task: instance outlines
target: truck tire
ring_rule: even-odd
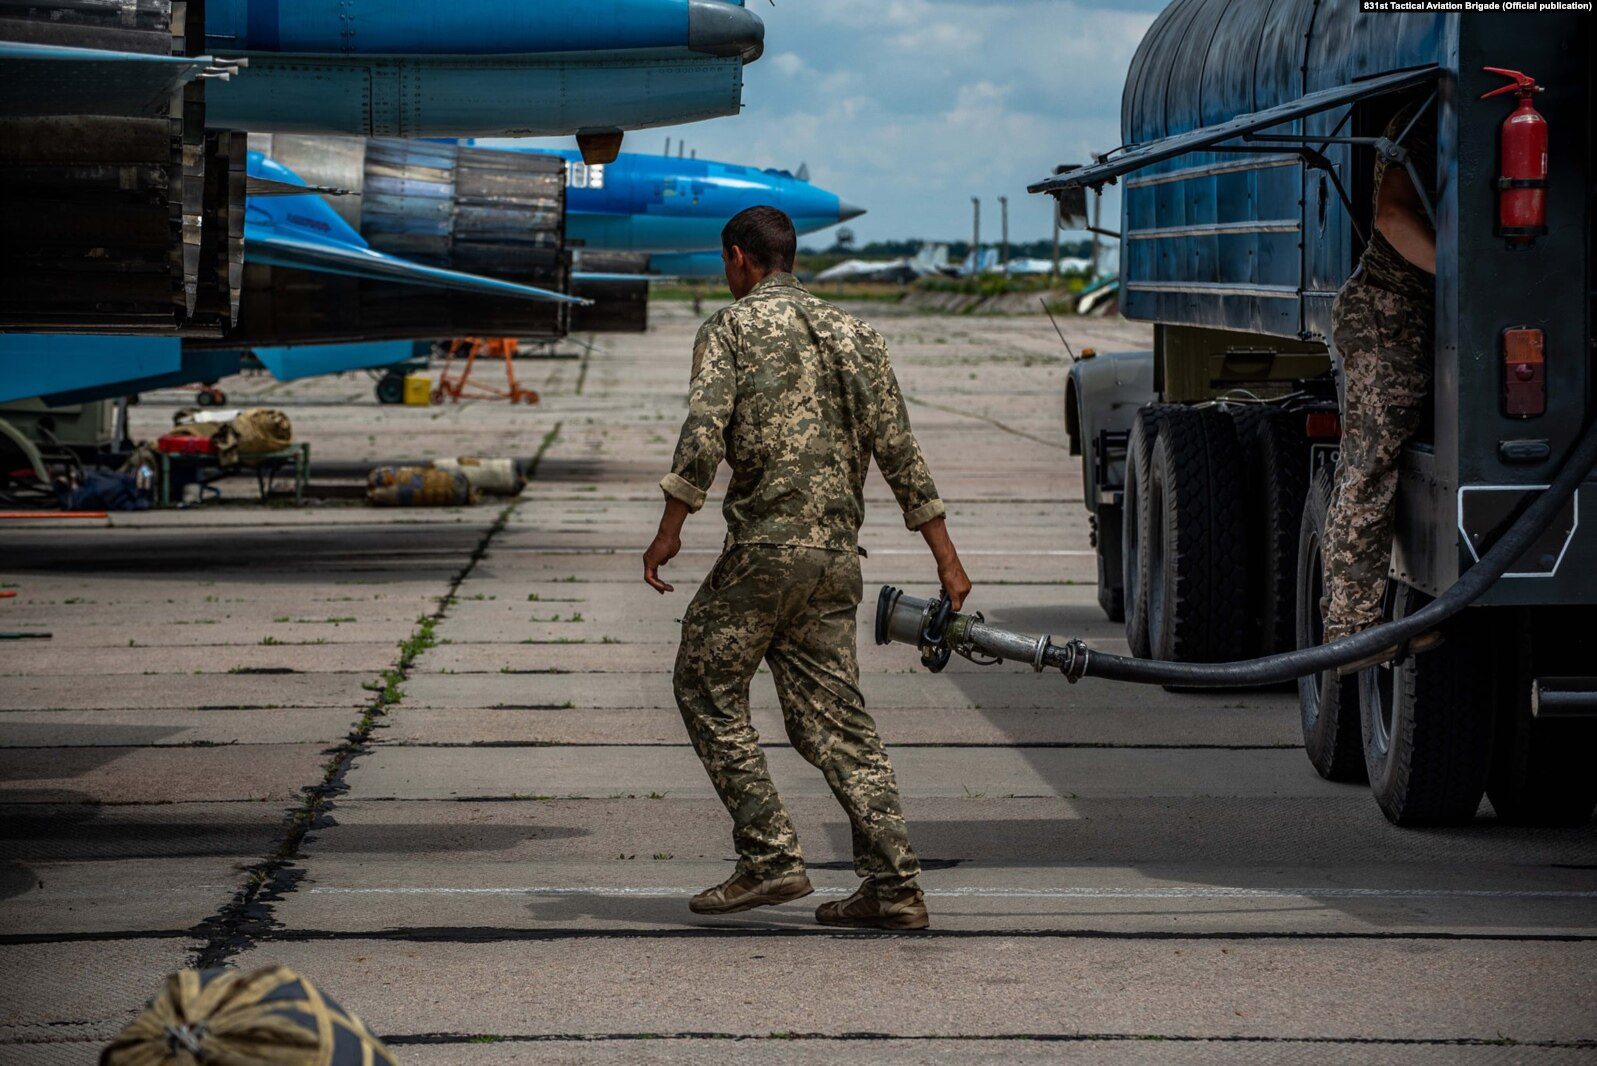
[[[1271,408],[1259,422],[1249,450],[1252,545],[1251,554],[1257,560],[1254,613],[1257,620],[1257,655],[1265,656],[1297,648],[1297,601],[1299,544],[1309,483],[1310,452],[1303,432],[1303,416]]]
[[[1359,697],[1366,767],[1372,792],[1388,821],[1401,826],[1461,824],[1473,819],[1484,794],[1490,763],[1495,702],[1477,611],[1467,610],[1442,625],[1443,644],[1429,652],[1363,671],[1359,676]],[[1422,607],[1429,597],[1395,581],[1389,592],[1392,618],[1401,618]]]
[[[1333,670],[1297,679],[1305,753],[1319,775],[1329,781],[1362,783],[1366,778],[1356,677],[1341,677]],[[1296,648],[1310,648],[1323,643],[1323,619],[1320,606],[1323,593],[1323,563],[1321,543],[1334,488],[1333,471],[1328,466],[1317,474],[1307,492],[1296,545],[1294,629]]]
[[[1147,497],[1141,501],[1149,520],[1141,550],[1148,588],[1148,636],[1150,656],[1163,660],[1207,663],[1248,657],[1248,579],[1245,525],[1245,469],[1232,418],[1217,408],[1176,408],[1165,410],[1160,417],[1150,463]]]
[[[1110,622],[1124,622],[1126,614],[1124,588],[1120,583],[1123,576],[1123,561],[1121,557],[1121,540],[1123,529],[1122,507],[1101,504],[1090,519],[1094,544],[1096,550],[1098,602]]]
[[[1149,657],[1148,618],[1149,581],[1141,550],[1150,519],[1145,503],[1148,493],[1152,448],[1157,436],[1159,418],[1174,405],[1148,404],[1139,409],[1134,417],[1128,440],[1123,493],[1121,542],[1122,581],[1126,638],[1132,655],[1141,658]]]

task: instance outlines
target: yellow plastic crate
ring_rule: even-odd
[[[431,404],[432,381],[428,374],[420,373],[406,374],[404,381],[404,397],[403,401],[405,405],[424,406]]]

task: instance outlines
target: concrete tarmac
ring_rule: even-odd
[[[1529,830],[1497,824],[1487,804],[1471,827],[1400,831],[1384,821],[1365,788],[1320,781],[1300,751],[1295,698],[1284,691],[1182,694],[963,663],[928,675],[911,649],[869,645],[875,587],[934,588],[931,563],[873,474],[865,532],[862,688],[893,753],[934,919],[928,934],[855,934],[816,926],[811,910],[855,885],[846,823],[818,773],[788,749],[768,673],[754,681],[754,720],[800,833],[817,892],[808,900],[714,920],[690,914],[687,897],[733,873],[729,821],[685,739],[669,685],[680,614],[726,532],[714,505],[691,521],[665,598],[642,585],[639,554],[652,533],[684,399],[694,321],[683,304],[663,304],[648,335],[600,337],[584,358],[517,365],[543,403],[378,407],[363,375],[282,385],[257,378],[224,383],[234,403],[281,406],[320,461],[351,468],[402,458],[484,454],[537,458],[536,476],[520,497],[461,508],[383,511],[336,499],[298,508],[252,503],[253,483],[229,482],[226,505],[0,529],[1,628],[51,630],[53,640],[0,645],[0,1063],[89,1063],[171,970],[185,965],[296,966],[387,1039],[401,1062],[423,1064],[739,1062],[1568,1063],[1597,1061],[1597,828]],[[860,309],[886,336],[976,591],[970,605],[998,624],[1125,648],[1097,606],[1078,458],[1067,455],[1060,409],[1067,361],[1047,319],[926,317],[872,305]],[[1144,328],[1099,319],[1062,322],[1076,349],[1147,346]],[[158,434],[183,395],[158,392],[133,410],[138,435]]]

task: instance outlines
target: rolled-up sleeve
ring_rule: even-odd
[[[733,413],[736,389],[735,369],[732,357],[732,339],[725,324],[719,319],[713,319],[702,326],[695,342],[689,408],[675,451],[671,470],[659,483],[666,495],[684,502],[692,513],[702,508],[726,450],[725,435]]]
[[[874,457],[903,512],[906,526],[913,531],[930,521],[944,516],[946,512],[910,424],[906,403],[894,374],[884,358],[881,406],[873,441]]]

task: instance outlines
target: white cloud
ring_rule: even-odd
[[[776,55],[766,57],[761,61],[773,67],[784,76],[793,77],[805,71],[806,66],[802,58],[793,52],[784,52]]]
[[[984,198],[984,231],[996,235],[997,195],[1010,196],[1012,236],[1019,241],[1046,237],[1051,231],[1050,202],[1025,193],[1026,184],[1048,175],[1056,162],[1078,162],[1120,143],[1119,112],[1124,75],[1137,44],[1165,0],[781,0],[753,5],[767,25],[767,55],[746,70],[743,114],[661,132],[681,137],[703,157],[762,166],[794,167],[806,161],[816,182],[869,209],[849,226],[863,239],[911,237],[954,239],[969,233],[971,195]],[[1112,193],[1105,201],[1106,218],[1119,210]],[[635,142],[650,151],[658,136]]]

